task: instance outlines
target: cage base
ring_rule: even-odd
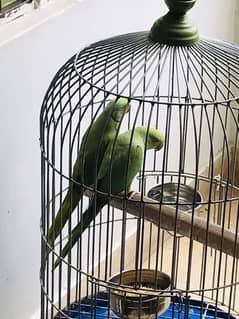
[[[192,319],[196,319],[200,318],[207,319],[218,318],[237,319],[236,317],[227,313],[221,309],[209,303],[198,301],[200,300],[188,299],[173,297],[169,307],[170,308],[157,318],[164,319],[171,319],[169,318],[181,319],[185,318]],[[104,292],[99,292],[96,297],[82,299],[80,305],[77,303],[72,303],[69,307],[64,309],[62,313],[58,313],[53,319],[66,319],[70,318],[79,319],[119,319],[120,317],[115,314],[109,307],[108,294]]]

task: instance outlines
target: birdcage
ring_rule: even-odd
[[[41,221],[42,245],[40,278],[41,282],[41,319],[92,318],[128,319],[179,318],[236,318],[239,311],[238,237],[239,187],[239,47],[220,41],[199,37],[196,27],[189,20],[186,13],[194,4],[194,0],[167,0],[168,14],[156,21],[150,31],[125,34],[92,44],[68,60],[57,73],[51,83],[43,101],[40,118],[40,134],[42,179],[41,183],[42,209]]]

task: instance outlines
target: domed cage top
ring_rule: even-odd
[[[141,32],[122,35],[92,44],[68,60],[57,73],[50,85],[43,102],[40,119],[40,137],[42,156],[42,207],[41,226],[42,234],[41,279],[42,292],[41,303],[41,319],[54,318],[152,318],[159,316],[166,318],[235,318],[239,311],[238,238],[239,184],[239,75],[239,47],[224,42],[203,38],[199,39],[193,30],[193,42],[182,44],[153,38],[153,27],[150,32]],[[84,212],[89,207],[90,215]],[[184,12],[177,15],[184,16]]]

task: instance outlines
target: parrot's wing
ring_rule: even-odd
[[[99,181],[103,179],[107,174],[108,173],[111,162],[113,146],[114,143],[112,141],[108,146],[105,153],[100,166],[99,169],[97,179]]]
[[[100,166],[99,168],[98,175],[98,180],[102,180],[109,172],[111,170],[116,166],[119,161],[121,161],[121,165],[122,164],[126,163],[127,159],[127,155],[133,146],[134,144],[131,140],[131,131],[127,131],[118,135],[116,140],[112,140],[107,147]],[[121,170],[122,172],[122,167]]]
[[[127,138],[118,139],[116,144],[114,148],[112,148],[112,144],[108,147],[100,167],[98,177],[99,189],[104,192],[110,192],[108,193],[118,194],[123,191],[128,190],[131,184],[134,177],[139,171],[141,167],[143,155],[143,151],[142,146],[138,144],[135,138],[131,144],[130,140],[130,136],[126,139]]]

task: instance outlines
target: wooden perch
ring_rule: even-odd
[[[194,215],[193,226],[192,223],[192,215],[180,210],[176,213],[176,209],[174,207],[167,205],[160,205],[160,203],[147,197],[141,198],[141,193],[133,192],[130,197],[130,198],[123,202],[121,199],[112,199],[111,205],[114,207],[122,210],[123,208],[130,214],[139,217],[143,215],[145,219],[164,229],[171,230],[175,229],[175,219],[176,221],[176,232],[187,237],[192,237],[192,239],[227,254],[237,258],[239,257],[239,240],[237,234],[224,228],[224,229],[218,225],[211,223],[207,224],[207,220],[201,217]]]

